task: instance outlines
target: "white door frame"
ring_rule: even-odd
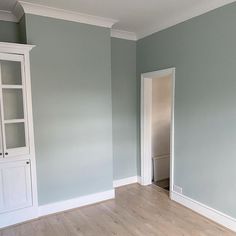
[[[141,77],[141,185],[150,185],[152,182],[152,164],[151,149],[152,145],[151,141],[152,128],[151,130],[152,118],[152,79],[161,77],[171,75],[172,79],[171,78],[172,84],[171,114],[170,141],[170,193],[173,189],[174,167],[174,109],[175,87],[175,68],[170,68],[166,69],[142,74]]]

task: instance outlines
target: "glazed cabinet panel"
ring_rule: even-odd
[[[2,152],[0,154],[3,158],[10,158],[16,156],[24,155],[29,153],[28,136],[27,108],[26,99],[25,77],[24,70],[24,56],[18,55],[0,54],[0,99],[1,127],[1,148]]]

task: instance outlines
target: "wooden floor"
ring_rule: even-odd
[[[152,183],[154,184],[161,188],[168,190],[169,190],[169,184],[170,180],[168,179],[163,179],[165,180],[160,180]]]
[[[127,186],[116,189],[116,199],[85,207],[49,216],[23,224],[7,228],[0,232],[0,236],[90,236],[110,236],[114,235],[125,236],[185,236],[228,236],[236,234],[214,223],[184,207],[174,202],[169,200],[167,192],[154,185],[144,187],[137,184]]]

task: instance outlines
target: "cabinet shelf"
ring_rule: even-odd
[[[22,89],[23,87],[23,85],[2,85],[0,86],[4,89]]]
[[[9,120],[5,120],[4,123],[7,124],[17,123],[21,123],[25,122],[25,119],[13,119]]]

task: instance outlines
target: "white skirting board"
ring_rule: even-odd
[[[30,207],[29,208],[21,209],[17,210],[17,211],[0,214],[0,229],[6,227],[20,223],[34,219],[38,217],[38,211],[37,207],[34,208]]]
[[[113,183],[113,187],[115,188],[131,184],[136,183],[140,183],[141,180],[139,179],[142,177],[137,176],[134,176],[130,177],[117,180],[114,180]]]
[[[40,206],[39,209],[39,216],[43,216],[51,214],[68,210],[88,205],[115,198],[115,193],[114,189],[106,191],[84,196],[76,198],[58,202],[53,203],[45,205]]]
[[[33,209],[29,208],[28,212],[26,214],[22,214],[21,210],[3,214],[5,215],[4,216],[2,218],[0,213],[0,229],[9,226],[13,225],[41,217],[47,215],[72,209],[96,203],[115,198],[115,193],[114,188],[110,190],[80,197],[63,201],[53,203],[40,206],[37,208]],[[25,213],[25,208],[24,211]]]
[[[205,205],[190,198],[181,194],[175,192],[171,192],[171,199],[200,214],[225,227],[230,229],[231,230],[236,232],[236,219],[233,218],[223,213]]]

